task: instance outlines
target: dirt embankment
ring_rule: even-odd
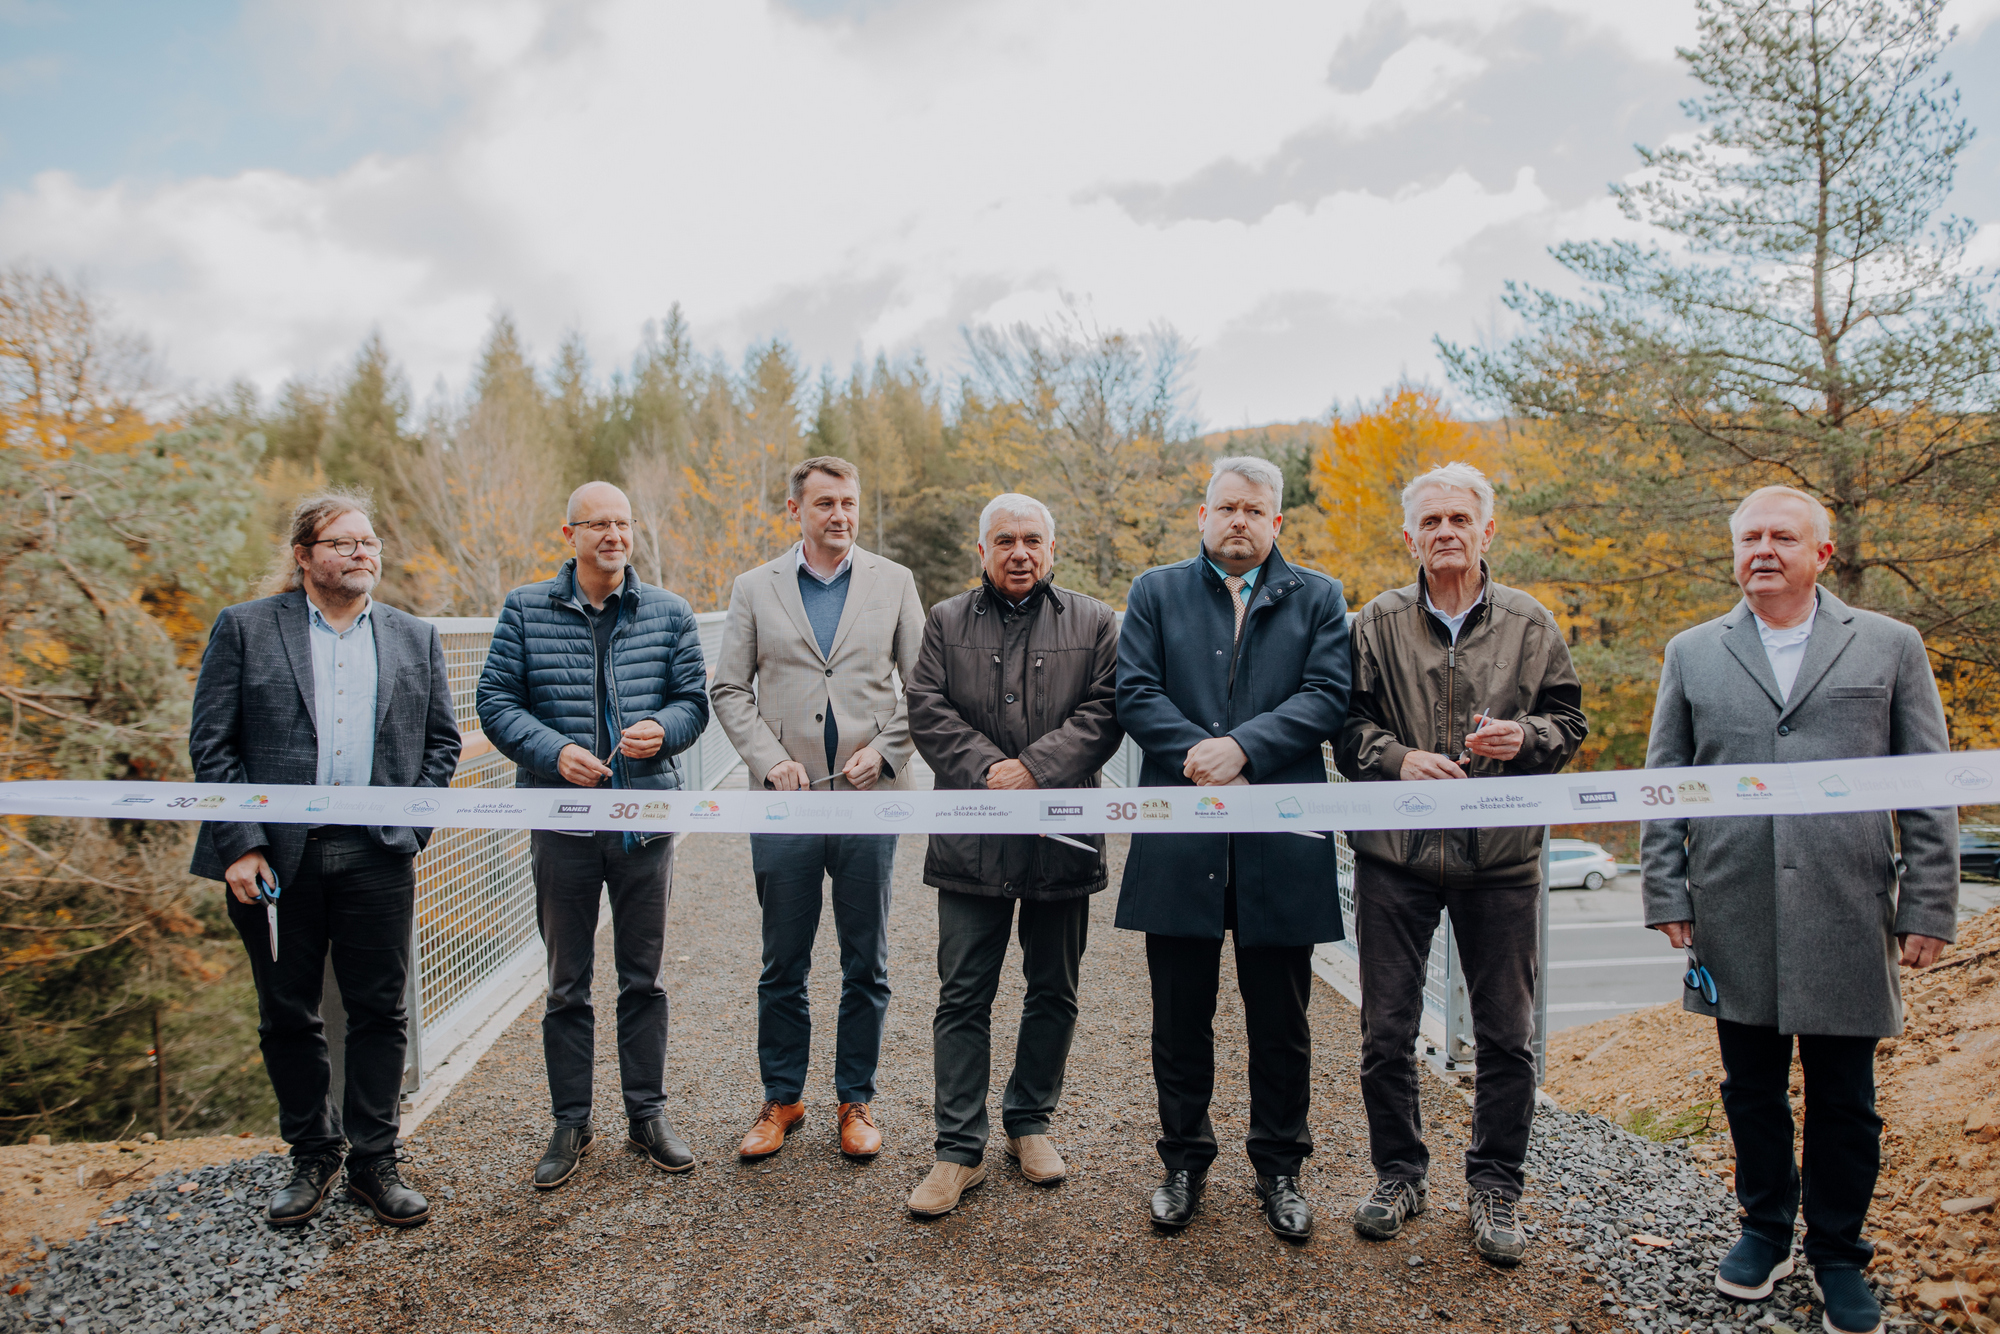
[[[1961,924],[1960,939],[1931,970],[1902,972],[1908,1019],[1903,1037],[1882,1041],[1877,1052],[1878,1107],[1885,1123],[1883,1169],[1868,1227],[1879,1252],[1873,1266],[1911,1310],[1940,1311],[1957,1327],[2000,1332],[2000,1232],[1995,1225],[1995,1200],[2000,1194],[2000,915],[1998,908]],[[1721,1069],[1712,1023],[1673,1006],[1661,1006],[1557,1034],[1550,1040],[1548,1091],[1567,1109],[1598,1112],[1657,1139],[1687,1136],[1696,1154],[1726,1176],[1733,1168],[1733,1154],[1720,1102]],[[1791,1091],[1800,1094],[1800,1071],[1795,1064]]]
[[[10,1270],[35,1237],[57,1246],[82,1235],[90,1221],[115,1215],[117,1202],[136,1189],[146,1188],[159,1173],[185,1170],[265,1153],[287,1153],[286,1145],[276,1138],[214,1136],[151,1142],[136,1140],[99,1143],[33,1144],[0,1146],[0,1273]]]

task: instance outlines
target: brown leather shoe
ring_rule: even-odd
[[[786,1137],[803,1121],[805,1114],[803,1101],[788,1104],[766,1099],[755,1123],[746,1134],[739,1148],[739,1157],[744,1160],[755,1160],[773,1155],[783,1147]]]
[[[840,1150],[844,1155],[855,1158],[871,1158],[880,1152],[881,1136],[873,1121],[869,1105],[860,1103],[841,1103],[837,1112],[840,1134]]]

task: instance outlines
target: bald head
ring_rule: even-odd
[[[601,481],[592,481],[579,486],[570,495],[566,510],[566,524],[574,525],[581,520],[599,517],[630,517],[630,503],[624,492],[615,485]]]

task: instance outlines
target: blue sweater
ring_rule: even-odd
[[[802,568],[798,571],[797,578],[805,610],[822,656],[830,655],[850,584],[851,566],[827,585]],[[829,772],[833,772],[838,745],[838,728],[829,704],[825,721],[824,742]]]

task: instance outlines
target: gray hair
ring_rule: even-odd
[[[984,546],[994,519],[1001,516],[1038,519],[1045,525],[1047,541],[1054,540],[1054,527],[1052,514],[1042,502],[1022,493],[1004,493],[994,497],[982,510],[979,521],[979,543]]]
[[[1472,492],[1477,502],[1479,522],[1482,526],[1494,516],[1495,491],[1487,477],[1477,468],[1462,462],[1450,462],[1432,469],[1414,478],[1406,485],[1401,494],[1405,531],[1414,527],[1416,504],[1426,489],[1457,489]]]
[[[1745,497],[1731,514],[1729,524],[1732,541],[1736,538],[1741,517],[1756,500],[1772,496],[1787,496],[1804,502],[1810,514],[1815,543],[1826,543],[1830,537],[1830,517],[1823,503],[1808,492],[1785,485],[1771,485],[1755,489]]]
[[[1264,458],[1252,456],[1236,456],[1217,459],[1212,466],[1212,473],[1205,492],[1204,503],[1212,505],[1216,485],[1225,474],[1232,473],[1240,475],[1272,492],[1277,509],[1283,510],[1284,479],[1282,470],[1275,464]]]

